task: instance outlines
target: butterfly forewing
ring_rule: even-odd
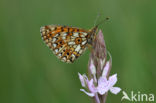
[[[78,28],[74,27],[62,26],[52,25],[48,25],[40,28],[40,30],[42,38],[47,45],[53,52],[56,56],[64,62],[71,63],[75,61],[75,59],[76,59],[85,51],[87,43],[88,43],[88,38],[87,40],[88,34],[89,32],[85,30]]]

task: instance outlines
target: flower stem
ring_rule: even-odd
[[[103,95],[102,99],[102,103],[106,103],[106,99],[108,94],[108,92],[104,95]]]
[[[100,103],[100,100],[97,93],[96,93],[94,98],[96,99],[94,99],[96,103]]]

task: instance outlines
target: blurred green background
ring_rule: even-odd
[[[86,95],[80,91],[81,85],[78,76],[78,72],[82,73],[82,74],[87,72],[87,65],[89,56],[89,52],[88,50],[77,60],[72,64],[66,64],[57,59],[43,42],[40,35],[40,27],[49,24],[59,24],[80,27],[86,29],[92,28],[96,17],[99,12],[102,14],[99,21],[106,17],[110,17],[111,19],[98,27],[103,31],[107,48],[111,52],[113,60],[113,66],[110,74],[118,73],[118,81],[116,85],[120,87],[129,94],[132,90],[136,93],[139,91],[146,94],[151,93],[156,94],[156,69],[155,65],[156,61],[156,0],[146,0],[1,0],[0,3],[0,77],[0,103],[90,103],[92,100]],[[121,92],[117,95],[109,94],[107,99],[107,103],[116,103],[121,102],[122,93]],[[125,100],[123,103],[131,103]]]

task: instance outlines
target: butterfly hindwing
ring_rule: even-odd
[[[52,25],[48,25],[40,28],[40,30],[42,38],[47,45],[53,52],[56,56],[64,62],[71,63],[77,58],[85,51],[88,40],[87,37],[89,32],[79,28],[74,27],[62,26]]]

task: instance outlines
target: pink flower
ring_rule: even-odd
[[[115,74],[111,76],[109,76],[110,71],[112,66],[112,59],[111,54],[107,51],[103,35],[102,31],[100,30],[96,36],[96,37],[93,42],[92,46],[92,50],[91,52],[89,61],[88,66],[88,78],[85,74],[81,75],[82,74],[78,73],[81,84],[84,89],[80,89],[80,91],[84,92],[86,94],[91,97],[95,97],[93,98],[96,103],[105,103],[106,101],[108,91],[109,91],[114,94],[116,94],[120,92],[122,90],[118,87],[113,86],[116,84],[117,80],[117,74]],[[107,53],[109,56],[109,61],[107,61]]]
[[[111,93],[115,94],[119,93],[121,89],[118,87],[114,87],[115,83],[116,85],[117,79],[117,74],[113,74],[115,75],[110,76],[108,80],[107,79],[107,78],[102,76],[102,77],[99,78],[98,83],[97,90],[99,94],[103,95],[110,90],[111,92]]]
[[[97,88],[95,87],[93,83],[93,79],[89,80],[91,81],[86,81],[87,85],[88,88],[90,92],[85,91],[84,89],[80,89],[80,91],[82,91],[88,95],[88,96],[93,97],[94,97],[97,92]]]
[[[116,94],[120,92],[122,90],[118,87],[114,87],[115,83],[116,85],[117,79],[117,74],[115,74],[109,77],[108,81],[106,76],[109,71],[110,65],[110,61],[107,61],[107,62],[103,70],[102,76],[100,77],[99,77],[98,81],[97,85],[98,83],[97,87],[94,83],[94,79],[88,80],[88,77],[86,75],[82,75],[79,73],[78,73],[80,81],[81,81],[81,85],[85,88],[88,88],[89,92],[88,92],[83,89],[79,89],[82,91],[88,95],[88,96],[93,97],[98,93],[101,95],[103,95],[109,91],[109,89],[111,93]],[[95,67],[92,63],[91,66],[92,64],[91,68],[94,67]]]
[[[80,75],[82,74],[78,73],[79,77],[82,87],[85,87],[85,83],[86,79],[85,81],[85,75]]]
[[[95,87],[93,83],[93,79],[90,80],[90,82],[85,74],[81,75],[82,74],[78,73],[79,77],[82,87],[88,88],[91,93],[87,92],[83,89],[80,89],[80,91],[82,91],[86,93],[87,95],[92,97],[96,95],[93,95],[97,92]]]

